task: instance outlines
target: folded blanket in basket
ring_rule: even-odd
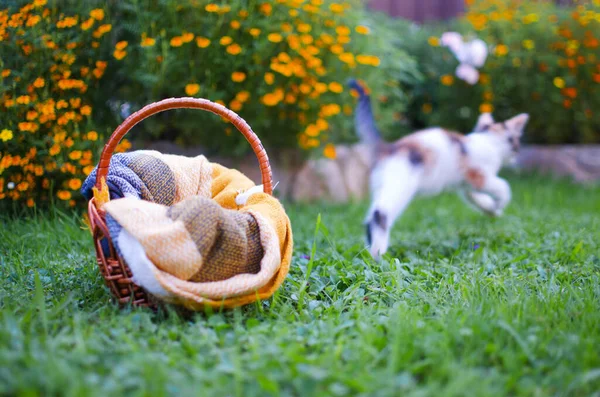
[[[192,158],[163,154],[153,151],[139,151],[112,156],[106,183],[110,192],[111,201],[103,205],[110,236],[117,251],[132,270],[134,282],[159,298],[197,310],[207,304],[217,307],[234,307],[269,297],[280,286],[288,272],[292,250],[292,238],[290,222],[281,204],[273,197],[265,193],[243,174],[208,161],[202,155]],[[97,175],[95,169],[83,184],[82,193],[90,199]]]

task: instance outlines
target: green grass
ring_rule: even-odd
[[[513,178],[514,199],[503,219],[492,220],[470,211],[452,194],[415,202],[394,229],[392,253],[380,264],[373,262],[363,248],[361,222],[367,203],[341,206],[287,206],[295,233],[295,251],[291,274],[273,300],[234,311],[185,317],[172,310],[119,309],[112,301],[97,271],[90,237],[74,214],[33,215],[26,219],[0,218],[0,395],[157,395],[258,396],[274,395],[533,396],[585,396],[600,392],[600,189],[535,178]]]

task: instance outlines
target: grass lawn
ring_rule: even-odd
[[[291,274],[273,300],[233,311],[184,317],[170,310],[119,309],[112,301],[97,271],[90,238],[77,216],[57,213],[15,220],[3,216],[0,223],[0,395],[118,395],[122,394],[235,396],[304,395],[499,396],[585,396],[600,393],[600,190],[537,178],[513,177],[514,199],[503,218],[494,221],[469,210],[453,194],[415,202],[394,229],[392,253],[380,264],[373,262],[363,248],[362,219],[367,203],[341,206],[287,206],[295,233],[295,251]]]

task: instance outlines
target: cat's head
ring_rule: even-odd
[[[497,139],[498,144],[505,162],[513,162],[520,148],[520,141],[529,118],[528,113],[523,113],[501,122],[496,122],[490,113],[484,113],[479,116],[474,132],[493,134]]]

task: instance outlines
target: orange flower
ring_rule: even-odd
[[[83,153],[79,150],[75,150],[69,153],[69,158],[72,160],[77,160],[81,158],[82,154]]]
[[[226,46],[232,43],[233,41],[233,39],[229,36],[224,36],[220,39],[219,43],[224,46]]]
[[[327,144],[324,149],[323,152],[324,156],[327,158],[331,159],[335,159],[336,157],[336,150],[334,145],[332,144]]]
[[[450,75],[443,75],[440,79],[440,80],[443,85],[450,86],[454,83],[454,77]]]
[[[123,50],[128,46],[128,42],[126,41],[118,41],[115,46],[116,50]]]
[[[198,47],[203,48],[205,48],[209,46],[211,42],[210,40],[204,37],[197,37],[196,39],[196,43]]]
[[[89,131],[87,134],[87,139],[91,141],[96,141],[98,138],[98,133],[95,131]]]
[[[74,179],[70,179],[68,183],[68,187],[72,190],[77,190],[81,187],[82,183],[80,179],[72,178]]]
[[[247,91],[240,91],[240,92],[236,94],[236,99],[241,102],[243,103],[247,101],[250,96],[250,93]]]
[[[156,42],[157,41],[153,38],[147,37],[143,37],[141,43],[140,42],[141,47],[147,47],[154,46]]]
[[[565,88],[561,90],[561,91],[563,95],[572,99],[574,99],[576,98],[578,93],[576,88],[570,87],[569,88]]]
[[[181,37],[183,42],[186,43],[187,43],[191,42],[194,38],[194,34],[189,32],[184,32]]]
[[[237,72],[233,72],[231,76],[232,81],[237,82],[243,82],[246,78],[246,74],[242,72],[239,72],[235,71]]]
[[[230,24],[230,26],[231,28],[236,30],[239,29],[241,25],[239,21],[235,20],[233,20]]]
[[[196,95],[199,91],[200,89],[200,85],[198,84],[187,84],[185,87],[185,91],[188,96],[192,96]]]
[[[260,35],[261,31],[260,29],[256,28],[252,28],[249,30],[249,34],[254,37],[258,37]]]
[[[208,12],[218,12],[220,8],[218,5],[214,4],[209,4],[205,6],[205,10]]]
[[[91,115],[92,109],[89,105],[84,105],[86,106],[81,107],[80,111],[81,115],[87,116]]]
[[[499,44],[495,49],[495,55],[500,56],[505,56],[508,52],[508,46],[507,46],[503,44]]]
[[[54,144],[49,150],[49,154],[52,156],[53,156],[57,155],[60,151],[61,149],[59,145],[58,144]]]
[[[482,103],[479,108],[479,112],[482,113],[492,113],[494,109],[493,105],[489,103]]]
[[[229,106],[231,110],[236,111],[237,111],[241,110],[243,106],[242,102],[239,101],[234,99],[234,100],[230,102]]]
[[[272,12],[272,5],[268,3],[262,3],[259,8],[260,12],[267,16],[270,16]]]
[[[127,51],[115,50],[113,54],[113,55],[117,60],[121,60],[127,55]]]
[[[370,29],[366,26],[360,25],[355,28],[355,29],[357,33],[364,35],[366,35],[370,33]]]
[[[335,93],[339,93],[343,92],[343,87],[340,83],[336,82],[333,82],[329,83],[328,87],[330,91]]]
[[[126,139],[122,139],[120,143],[118,144],[116,149],[114,150],[118,153],[124,152],[128,150],[132,147],[131,143]]]
[[[80,25],[82,30],[86,31],[90,29],[93,25],[95,22],[94,18],[90,18],[86,20]]]
[[[173,47],[179,47],[183,45],[183,41],[182,37],[178,36],[174,36],[170,41],[170,45]]]
[[[81,103],[81,99],[79,98],[71,98],[69,101],[71,107],[76,109],[80,107]]]
[[[104,19],[105,15],[105,13],[103,9],[98,9],[100,8],[91,10],[89,16],[99,21]]]
[[[274,74],[270,72],[266,72],[264,76],[264,79],[267,84],[272,85],[274,82]]]
[[[10,76],[11,72],[11,70],[9,69],[4,69],[3,71],[2,69],[1,76],[4,78]]]
[[[57,192],[57,197],[60,199],[65,201],[70,199],[71,198],[71,194],[69,191],[61,190]]]
[[[270,33],[267,37],[267,38],[270,42],[277,43],[281,42],[282,40],[283,39],[281,34],[277,33]]]
[[[240,46],[239,45],[234,43],[234,44],[229,45],[226,50],[229,54],[234,55],[240,54],[242,50]]]

